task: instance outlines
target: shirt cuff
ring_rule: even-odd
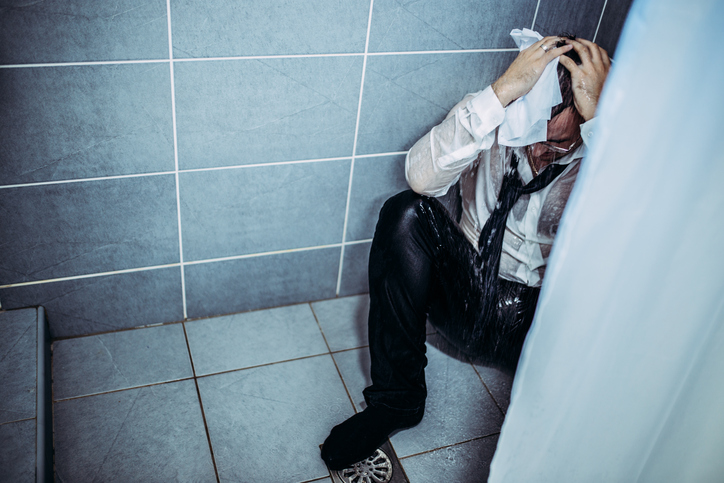
[[[505,115],[505,110],[491,86],[490,86],[468,101],[466,106],[470,120],[471,134],[478,138],[481,138],[493,131],[503,122]]]
[[[580,129],[582,138],[587,148],[590,148],[591,143],[593,140],[596,121],[596,117],[594,117],[582,124],[581,123]]]

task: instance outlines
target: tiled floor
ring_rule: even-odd
[[[57,481],[221,481],[290,483],[311,482],[332,482],[319,454],[319,447],[331,428],[364,407],[362,389],[370,383],[366,331],[368,297],[363,295],[173,324],[57,341],[53,344],[55,466]],[[512,378],[495,370],[465,363],[444,354],[430,344],[436,337],[432,328],[428,337],[428,398],[425,418],[417,427],[392,435],[392,443],[411,482],[485,482],[509,398]]]

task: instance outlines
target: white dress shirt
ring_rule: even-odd
[[[525,147],[515,148],[499,145],[497,141],[497,131],[505,115],[505,109],[489,86],[484,90],[467,96],[451,110],[445,120],[420,139],[408,152],[405,166],[407,182],[415,192],[430,196],[442,196],[460,180],[463,213],[459,224],[465,236],[476,249],[480,231],[496,205],[505,168],[510,163],[511,153],[515,152],[519,160],[518,171],[524,185],[533,179]],[[579,169],[579,165],[591,137],[594,123],[593,119],[580,126],[584,143],[578,148],[554,162],[568,167],[546,187],[532,194],[521,196],[508,215],[501,256],[499,277],[534,287],[540,286],[559,222]]]

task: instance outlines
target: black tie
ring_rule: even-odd
[[[517,173],[518,157],[512,152],[510,168],[504,175],[501,188],[495,209],[486,222],[480,234],[478,246],[480,257],[479,262],[484,280],[484,286],[491,296],[497,286],[497,279],[499,271],[500,260],[507,216],[510,210],[522,194],[529,194],[544,188],[552,182],[567,166],[553,163],[526,185],[524,187]]]

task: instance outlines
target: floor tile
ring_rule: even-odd
[[[513,375],[492,367],[481,366],[476,364],[474,369],[478,372],[500,408],[505,414],[510,403],[510,398],[513,381]]]
[[[37,309],[24,309],[0,313],[0,374],[0,385],[2,389],[2,396],[0,400],[0,423],[14,421],[36,417],[36,379],[37,367],[36,363],[37,345]]]
[[[425,416],[418,426],[395,434],[391,439],[398,456],[402,457],[498,432],[502,424],[503,416],[488,393],[470,364],[459,361],[440,352],[428,342],[426,377],[428,392]],[[369,354],[367,348],[334,354],[335,359],[352,398],[358,410],[365,408],[362,390],[371,383],[369,372]]]
[[[216,481],[196,388],[192,380],[171,383],[57,402],[54,404],[55,458],[57,478],[61,481],[117,481],[121,482],[138,481],[148,482],[165,481]]]
[[[36,478],[36,464],[35,455],[36,439],[36,419],[0,424],[0,471],[0,480],[8,482],[34,482]]]
[[[491,462],[497,445],[498,435],[488,436],[488,437],[410,457],[402,460],[402,464],[411,483],[482,483],[487,481]]]
[[[195,369],[197,376],[325,353],[327,347],[308,303],[290,306],[187,322],[186,327]]]
[[[252,481],[256,483],[296,482],[328,476],[328,472],[319,455],[319,447],[334,426],[353,414],[353,410],[330,355],[311,358],[205,377],[198,381],[218,470],[222,481]]]
[[[444,354],[428,344],[426,378],[428,389],[425,416],[418,426],[395,434],[391,439],[397,454],[401,457],[468,440],[472,438],[489,435],[499,431],[503,421],[502,415],[470,364],[462,362]]]
[[[341,352],[333,355],[344,382],[355,405],[356,411],[362,411],[366,406],[362,392],[367,386],[371,385],[369,348],[364,348]]]
[[[55,400],[187,378],[193,376],[182,324],[174,324],[165,326],[154,327],[58,341],[53,343],[53,396]]]
[[[326,339],[332,351],[356,348],[368,345],[368,336],[367,323],[369,312],[369,295],[360,295],[329,300],[312,303],[312,307]]]

